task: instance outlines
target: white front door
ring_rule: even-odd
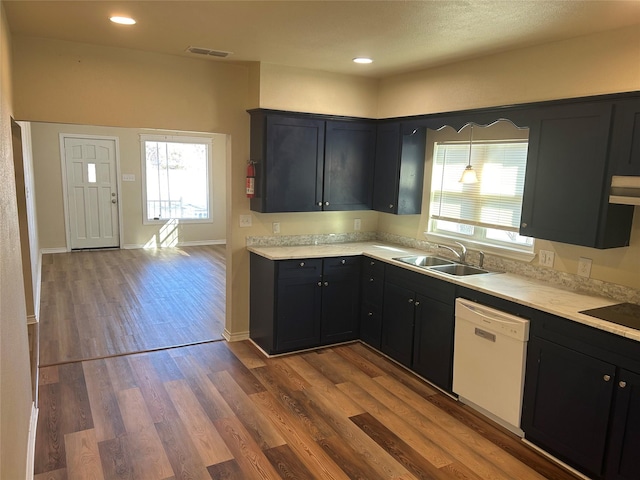
[[[118,200],[116,169],[116,141],[112,139],[82,138],[64,137],[64,156],[66,176],[69,235],[71,249],[119,247]]]

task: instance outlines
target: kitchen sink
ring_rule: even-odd
[[[436,271],[456,276],[463,276],[479,274],[486,274],[491,272],[480,268],[468,265],[462,264],[450,264],[448,265],[439,265],[431,267],[430,266],[430,270]]]
[[[421,267],[444,266],[455,266],[453,262],[449,260],[440,258],[435,256],[408,256],[404,257],[397,257],[393,260],[397,260],[407,264]]]

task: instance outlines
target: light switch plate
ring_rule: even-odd
[[[122,174],[122,181],[127,182],[131,182],[135,181],[135,174]]]
[[[239,220],[239,226],[242,227],[251,227],[252,225],[252,219],[251,215],[240,215]]]
[[[361,229],[361,220],[360,218],[356,218],[355,220],[354,218],[354,230],[356,231],[360,231]]]
[[[545,250],[540,250],[539,253],[539,264],[546,267],[553,268],[555,256],[555,253],[551,251]]]
[[[589,278],[590,276],[592,264],[592,259],[584,258],[585,257],[580,257],[578,262],[577,275],[582,277]]]
[[[273,222],[272,225],[272,230],[274,234],[279,234],[280,232],[280,223],[278,222]]]

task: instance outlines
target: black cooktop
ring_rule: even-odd
[[[628,327],[640,330],[640,305],[629,303],[622,303],[614,305],[592,309],[582,311],[578,312],[584,314],[597,318]]]

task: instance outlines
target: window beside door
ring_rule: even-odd
[[[143,218],[145,224],[163,222],[173,218],[188,222],[212,222],[212,198],[211,185],[212,157],[211,139],[199,137],[153,135],[141,135],[142,161],[144,183],[143,194]]]

